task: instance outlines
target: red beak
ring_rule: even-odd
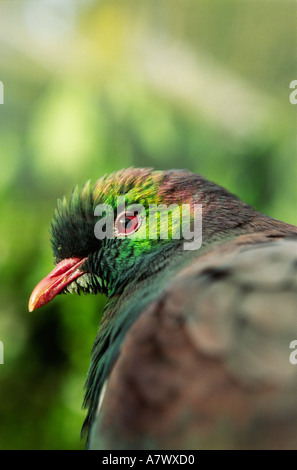
[[[30,312],[48,303],[49,302],[70,283],[82,275],[86,272],[79,269],[80,266],[84,263],[87,258],[68,258],[70,259],[65,259],[58,263],[51,273],[38,283],[31,295],[29,302],[29,310]]]

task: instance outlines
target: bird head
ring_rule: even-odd
[[[72,292],[95,293],[102,292],[109,296],[133,280],[135,273],[145,269],[147,275],[156,264],[156,260],[168,259],[177,254],[186,256],[187,251],[201,247],[202,235],[202,219],[198,220],[199,227],[195,225],[196,207],[203,207],[203,243],[208,243],[215,235],[229,232],[245,225],[254,213],[251,207],[223,188],[206,180],[202,177],[184,170],[157,171],[131,168],[102,177],[93,186],[88,181],[81,190],[74,188],[68,203],[66,198],[59,200],[51,226],[51,238],[55,267],[52,272],[39,283],[32,293],[29,303],[29,310],[31,311],[46,304],[60,293]],[[186,246],[185,238],[189,239],[189,233],[194,237],[193,226],[200,229],[199,243],[192,247]],[[188,224],[185,231],[183,224]]]
[[[179,215],[182,202],[189,203],[191,215],[194,200],[184,183],[191,173],[181,171],[167,172],[131,168],[102,177],[92,186],[89,180],[81,190],[75,187],[68,202],[65,197],[58,201],[51,227],[51,239],[55,268],[36,287],[32,293],[29,303],[30,311],[45,305],[59,293],[73,292],[96,293],[101,292],[108,295],[115,287],[126,279],[130,269],[135,269],[145,260],[152,260],[158,252],[179,246],[181,242],[181,237],[173,239],[173,226],[174,214]],[[161,216],[156,217],[157,224],[153,232],[148,223],[150,207],[163,205],[174,204],[174,210],[168,220],[169,224],[166,237],[160,237],[161,225]]]

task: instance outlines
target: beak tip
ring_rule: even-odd
[[[28,304],[28,308],[29,312],[31,312],[43,305],[42,300],[42,296],[40,295],[39,288],[38,289],[40,282],[35,288],[31,294]]]
[[[35,308],[35,303],[32,297],[32,295],[29,300],[28,307],[29,312],[33,312],[31,311],[35,310],[36,306]]]

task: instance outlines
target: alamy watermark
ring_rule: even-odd
[[[292,340],[289,346],[290,349],[294,349],[290,354],[289,359],[290,363],[294,365],[296,365],[297,363],[297,340]]]
[[[0,341],[0,365],[3,364],[4,364],[4,346],[2,341]]]
[[[297,80],[292,80],[289,87],[291,89],[293,89],[294,90],[290,93],[289,100],[291,104],[297,104]]]
[[[152,240],[161,239],[159,240],[171,239],[175,240],[180,239],[184,240],[183,246],[184,250],[196,250],[200,248],[202,244],[202,204],[184,204],[180,205],[171,203],[168,207],[164,204],[150,204],[147,211],[142,204],[132,204],[126,207],[124,195],[117,198],[117,205],[116,218],[112,206],[108,204],[100,204],[95,207],[94,215],[101,217],[96,223],[94,229],[94,233],[97,239],[108,239],[129,237],[138,240],[143,240],[148,239]]]
[[[2,81],[0,81],[0,104],[4,104],[4,86]]]

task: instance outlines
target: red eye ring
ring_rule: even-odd
[[[137,212],[138,211],[122,211],[117,217],[115,223],[115,235],[118,236],[127,236],[132,234],[138,230],[142,222],[142,220],[140,216]]]

